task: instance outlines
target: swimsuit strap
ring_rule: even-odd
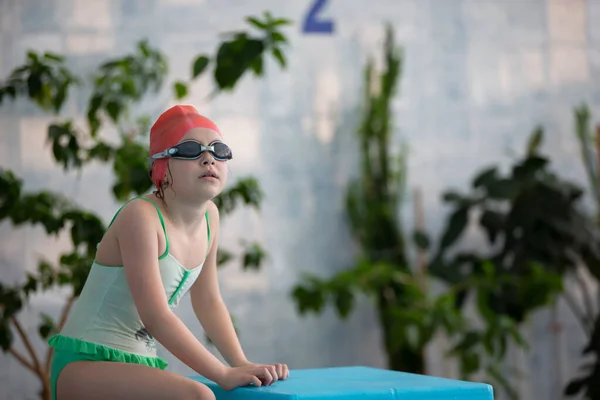
[[[165,224],[163,216],[157,204],[152,200],[148,198],[141,196],[137,196],[127,201],[125,204],[123,204],[115,214],[110,223],[108,227],[112,225],[118,215],[125,206],[130,202],[136,199],[141,199],[146,201],[152,204],[155,208],[157,212],[164,233],[166,245],[165,251],[163,256],[169,252],[169,242]],[[210,229],[210,220],[208,211],[205,211],[205,217],[207,226],[208,248],[210,245],[211,232]]]
[[[169,252],[169,242],[165,224],[163,216],[157,204],[152,200],[142,196],[136,196],[128,201],[120,207],[113,217],[108,227],[112,225],[118,215],[125,206],[132,201],[137,199],[141,199],[146,201],[152,204],[156,210],[164,233],[166,247],[163,256]]]
[[[208,211],[205,212],[205,216],[207,227],[207,238],[208,236],[207,243],[208,249],[210,246],[210,238],[211,234],[210,229],[210,222],[209,215]]]

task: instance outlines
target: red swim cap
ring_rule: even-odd
[[[197,110],[192,106],[186,105],[178,105],[170,108],[160,115],[150,130],[150,139],[149,154],[150,156],[163,151],[177,144],[185,134],[194,128],[208,128],[222,135],[217,126],[207,118],[199,114]],[[168,158],[154,160],[151,169],[151,181],[159,189],[166,175]]]

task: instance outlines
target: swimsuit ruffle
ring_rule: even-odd
[[[158,357],[151,357],[139,355],[90,342],[58,334],[53,336],[48,340],[48,344],[57,350],[92,355],[99,361],[104,361],[128,363],[143,365],[164,370],[169,365],[166,361]]]

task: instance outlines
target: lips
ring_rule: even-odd
[[[200,178],[211,178],[218,179],[218,176],[212,171],[207,171],[201,175]]]

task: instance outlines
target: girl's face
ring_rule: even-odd
[[[220,194],[224,188],[227,180],[228,171],[226,161],[217,160],[209,151],[203,151],[198,159],[182,159],[170,158],[169,161],[166,178],[170,183],[169,187],[174,191],[177,197],[183,196],[190,199],[210,200]],[[223,142],[221,135],[211,129],[203,128],[194,128],[187,132],[179,143],[191,140],[195,141],[205,146],[211,145],[215,142]]]

